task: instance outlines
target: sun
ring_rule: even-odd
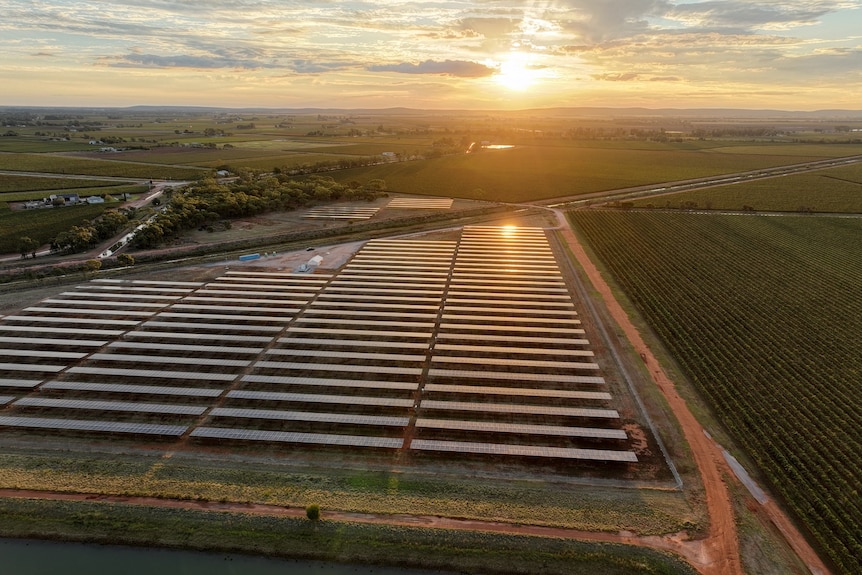
[[[525,91],[535,84],[539,77],[539,70],[531,66],[529,60],[528,55],[520,52],[513,52],[508,55],[505,60],[500,63],[498,70],[494,77],[495,81],[502,86],[514,91]]]

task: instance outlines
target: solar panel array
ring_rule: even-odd
[[[368,241],[336,274],[275,272],[253,267],[229,271],[208,283],[129,280],[95,280],[0,319],[0,427],[80,434],[138,434],[167,439],[185,436],[200,442],[242,442],[404,450],[417,456],[529,458],[633,463],[636,459],[543,230],[534,228],[466,227],[458,240],[381,239]]]
[[[450,209],[454,200],[450,198],[409,198],[403,197],[401,198],[393,198],[387,205],[387,207],[397,209]]]
[[[362,220],[372,218],[380,208],[349,206],[322,206],[310,209],[302,217],[312,219],[341,219]]]

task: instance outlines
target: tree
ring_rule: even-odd
[[[309,504],[306,508],[306,515],[308,519],[317,522],[320,518],[320,508],[318,504]]]
[[[27,236],[21,236],[18,241],[18,248],[22,258],[26,258],[27,253],[31,253],[33,258],[35,258],[35,252],[40,244],[35,240]]]
[[[129,267],[133,266],[135,262],[134,257],[128,254],[122,253],[117,256],[118,263],[124,266]]]
[[[97,260],[87,260],[83,266],[83,270],[85,274],[95,273],[101,269],[101,261]]]

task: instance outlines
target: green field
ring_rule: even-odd
[[[862,451],[862,402],[858,393],[862,363],[862,231],[861,219],[798,216],[770,217],[685,214],[658,212],[574,211],[571,220],[707,400],[725,426],[756,463],[772,486],[843,574],[862,571],[862,461],[859,456]]]
[[[82,224],[99,216],[107,208],[107,204],[69,206],[60,208],[40,209],[13,212],[7,209],[0,209],[0,254],[18,253],[18,240],[23,236],[31,237],[42,245],[47,244],[60,232],[67,230],[73,226]]]
[[[209,174],[209,170],[163,165],[153,165],[137,163],[112,161],[108,159],[102,160],[56,155],[16,153],[0,153],[0,170],[27,172],[38,172],[145,179],[172,179],[181,180],[202,178]]]
[[[0,500],[0,530],[6,537],[29,537],[35,532],[49,534],[52,538],[107,543],[252,553],[258,555],[370,564],[390,564],[463,573],[541,573],[545,575],[695,575],[696,571],[679,559],[660,551],[624,545],[492,533],[326,521],[326,508],[319,522],[296,518],[200,510],[182,510],[103,502],[56,502],[20,499]]]
[[[821,146],[819,155],[815,146],[805,147],[809,155],[802,156],[772,153],[769,146],[744,154],[728,153],[707,149],[681,149],[675,145],[652,144],[649,149],[601,147],[578,147],[574,145],[546,146],[531,146],[438,158],[425,161],[397,163],[335,173],[333,177],[342,181],[363,178],[379,178],[385,180],[389,189],[397,192],[514,202],[520,202],[576,195],[628,187],[738,172],[826,158],[837,147]]]
[[[698,208],[726,210],[740,210],[746,205],[762,211],[797,211],[803,208],[808,211],[835,213],[862,213],[862,163],[807,173],[745,182],[733,185],[718,186],[699,190],[635,200],[634,205],[638,207],[676,208],[686,203],[694,202]]]
[[[0,174],[0,194],[10,192],[42,191],[51,190],[66,190],[78,188],[91,188],[113,186],[117,183],[107,180],[94,180],[71,178],[41,177],[35,176],[24,176],[4,174]]]

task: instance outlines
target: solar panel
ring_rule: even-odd
[[[279,308],[275,307],[251,306],[219,305],[197,304],[173,304],[170,309],[175,310],[185,309],[196,310],[227,311],[239,311],[250,312],[296,314],[301,310],[294,308],[283,307]],[[263,318],[263,316],[251,316],[257,318]],[[235,316],[231,315],[226,317],[234,318]]]
[[[405,311],[391,312],[387,312],[376,310],[372,311],[349,309],[333,309],[310,308],[305,312],[304,317],[324,315],[335,315],[345,317],[392,317],[403,318],[432,319],[437,317],[437,313],[421,313],[423,312],[414,313]]]
[[[67,318],[63,317],[27,315],[23,316],[13,315],[3,317],[3,319],[9,321],[16,321],[40,323],[56,323],[79,324],[93,324],[123,326],[136,326],[141,322],[134,320],[122,320],[103,318]]]
[[[373,425],[405,427],[409,424],[409,417],[374,416],[328,413],[272,410],[260,409],[214,408],[209,415],[213,417],[221,417],[276,420],[285,421],[299,421],[321,423],[334,423],[360,425]]]
[[[348,352],[336,350],[307,350],[285,349],[268,349],[265,354],[272,355],[308,357],[318,357],[344,359],[360,359],[369,360],[394,361],[421,362],[425,360],[425,355],[411,354],[374,353],[358,352]]]
[[[65,369],[66,365],[44,365],[12,363],[0,363],[0,371],[15,371],[38,372],[43,372],[56,373]]]
[[[349,336],[351,335],[363,337],[368,339],[377,338],[395,337],[428,339],[432,336],[432,332],[400,331],[374,330],[367,330],[359,329],[353,330],[333,328],[309,328],[298,326],[290,326],[287,332],[325,334]]]
[[[599,376],[564,375],[550,374],[539,374],[504,372],[483,370],[483,371],[460,370],[440,369],[433,368],[429,370],[429,375],[433,377],[450,377],[459,378],[492,379],[511,381],[527,381],[548,382],[582,384],[605,384],[604,379]]]
[[[237,377],[233,374],[184,371],[154,370],[147,370],[116,368],[88,367],[71,367],[67,373],[109,376],[127,377],[134,378],[173,379],[184,379],[210,381],[232,381]]]
[[[3,406],[15,399],[15,396],[0,395],[0,406]]]
[[[139,363],[158,363],[182,365],[218,366],[231,367],[245,367],[251,364],[250,360],[207,358],[196,355],[189,357],[161,356],[155,356],[131,354],[109,353],[95,353],[90,356],[90,359],[96,361],[109,361]]]
[[[599,370],[598,364],[590,362],[575,362],[540,360],[493,358],[469,357],[437,355],[432,357],[432,362],[439,363],[451,363],[496,366],[535,367],[544,368],[577,369]]]
[[[564,407],[548,405],[500,404],[495,403],[421,400],[420,409],[475,412],[555,416],[586,418],[619,419],[619,414],[616,410],[573,407]]]
[[[329,301],[318,299],[310,303],[311,307],[309,312],[322,307],[355,308],[374,309],[378,308],[383,309],[427,310],[439,310],[439,305],[410,304],[382,303],[353,302],[351,301]]]
[[[382,373],[404,375],[418,375],[422,373],[422,368],[408,368],[402,367],[357,365],[347,364],[326,364],[295,362],[258,361],[255,365],[256,368],[307,370],[346,372],[377,373]]]
[[[98,329],[76,328],[50,327],[50,332],[52,335],[57,334],[68,334],[78,336],[118,336],[124,333],[124,330],[108,330]],[[45,332],[46,328],[41,326],[0,325],[0,331],[35,332],[41,334]]]
[[[50,345],[82,347],[101,347],[107,343],[107,340],[77,339],[63,339],[48,337],[0,337],[0,343],[13,343],[43,345]]]
[[[546,355],[580,357],[594,357],[594,352],[587,350],[553,349],[537,347],[495,346],[454,344],[436,343],[433,348],[434,352],[445,351],[461,351],[487,353],[521,354],[526,355]]]
[[[403,322],[391,320],[383,320],[379,321],[369,320],[355,320],[336,318],[298,317],[295,321],[299,323],[350,325],[372,326],[379,327],[403,327],[417,329],[423,328],[426,329],[433,329],[434,322],[417,321]]]
[[[221,439],[228,439],[248,441],[258,441],[307,444],[318,444],[336,446],[359,447],[369,447],[398,449],[402,447],[403,440],[399,438],[376,437],[353,435],[341,435],[252,430],[205,427],[198,427],[191,433],[191,437]]]
[[[42,379],[36,380],[27,379],[9,378],[0,378],[0,387],[30,388],[33,388],[43,381]]]
[[[202,397],[217,397],[224,392],[220,389],[195,388],[122,384],[99,383],[68,381],[52,381],[44,384],[40,389],[49,389],[83,391],[106,393],[119,393]]]
[[[528,326],[494,325],[490,325],[486,323],[455,323],[448,322],[440,324],[440,329],[466,330],[485,331],[498,331],[539,333],[569,335],[583,335],[585,330],[577,328],[560,328]]]
[[[289,315],[277,316],[229,314],[193,313],[187,312],[161,312],[155,317],[160,318],[194,319],[213,320],[238,321],[261,322],[287,322],[293,317]]]
[[[529,315],[530,317],[543,316],[557,316],[560,318],[568,318],[579,315],[573,310],[551,310],[539,308],[520,308],[503,304],[480,306],[462,306],[450,305],[448,301],[444,309],[447,312],[487,312],[503,314],[512,314]],[[556,317],[553,321],[557,321]]]
[[[9,357],[33,357],[55,359],[79,359],[87,355],[86,353],[78,352],[59,351],[39,349],[0,349],[0,357],[4,356]]]
[[[518,336],[513,336],[506,334],[479,334],[447,333],[444,332],[437,335],[437,340],[454,339],[460,341],[490,341],[500,343],[520,343],[551,344],[588,345],[590,340],[584,339],[576,339],[560,337]]]
[[[53,307],[31,306],[23,309],[23,311],[29,312],[57,314],[57,315],[70,314],[105,315],[140,317],[149,317],[158,310],[144,311],[137,311],[110,309],[92,309],[81,306],[76,307],[72,309]]]
[[[352,340],[321,338],[283,337],[276,340],[280,343],[292,345],[316,345],[334,347],[364,347],[387,348],[417,349],[428,350],[428,345],[424,343],[408,342],[383,341],[363,340]]]
[[[103,401],[30,397],[23,397],[15,403],[16,407],[29,407],[52,408],[103,411],[115,411],[141,413],[184,415],[201,415],[207,408],[203,406],[197,406],[166,404],[156,404],[133,402]]]
[[[542,397],[609,401],[613,397],[608,393],[602,392],[577,391],[553,389],[544,389],[513,387],[493,387],[473,385],[453,385],[428,383],[424,386],[423,391],[430,392],[472,394],[517,396],[526,397]]]
[[[564,318],[551,318],[531,317],[509,316],[500,315],[500,316],[479,315],[471,314],[467,315],[463,314],[449,313],[445,307],[442,316],[442,320],[464,320],[474,322],[507,322],[536,323],[560,325],[581,325],[580,319]],[[500,313],[508,313],[508,309],[499,309]]]
[[[144,349],[158,351],[162,350],[171,351],[196,352],[228,354],[257,354],[262,352],[264,348],[256,347],[224,346],[170,344],[161,342],[140,342],[118,341],[112,343],[107,347],[112,348]]]
[[[232,303],[255,303],[271,305],[275,304],[288,305],[305,305],[308,300],[272,299],[263,299],[236,297],[222,297],[206,296],[202,297],[196,296],[190,296],[182,299],[185,302],[202,302],[211,303],[215,302]],[[175,304],[170,307],[175,308],[183,304]],[[273,308],[273,310],[283,311],[283,308]]]
[[[414,382],[384,381],[373,381],[348,379],[316,378],[285,376],[272,376],[251,374],[243,376],[241,381],[252,383],[261,383],[281,385],[315,386],[324,387],[338,387],[370,389],[404,390],[415,391],[419,385]]]
[[[119,422],[61,419],[0,416],[0,427],[12,427],[35,428],[58,430],[89,431],[172,436],[180,436],[189,428],[185,426]]]
[[[79,298],[81,299],[69,299],[47,298],[41,302],[75,306],[85,304],[88,306],[101,306],[106,307],[108,306],[117,308],[122,307],[153,308],[159,308],[164,307],[168,303],[136,302],[124,301],[113,299],[103,301],[99,300]],[[81,295],[73,292],[64,292],[64,295]]]
[[[119,284],[120,283],[129,283],[139,285],[154,285],[171,286],[194,287],[205,285],[200,282],[175,281],[157,280],[129,280],[105,278],[93,279],[92,282],[111,283]]]
[[[310,394],[235,390],[228,392],[228,398],[268,401],[280,401],[304,403],[340,404],[347,405],[365,405],[381,407],[393,407],[412,408],[414,404],[412,399],[359,396],[354,395],[346,396],[323,394]]]
[[[115,301],[118,297],[123,297],[123,300],[130,299],[135,299],[159,301],[173,301],[181,299],[182,295],[167,295],[145,294],[122,293],[122,294],[103,292],[89,292],[81,291],[79,292],[64,292],[64,295],[69,295],[84,296],[92,298],[110,298]]]
[[[413,439],[410,448],[414,450],[436,451],[524,457],[536,457],[566,459],[593,460],[637,463],[637,457],[633,452],[604,450],[518,445],[427,440]]]
[[[162,321],[155,320],[145,322],[141,324],[142,328],[154,327],[167,328],[199,329],[204,330],[225,330],[248,331],[277,332],[282,331],[283,327],[279,326],[257,325],[229,324],[198,322],[188,322]]]
[[[479,421],[469,421],[441,419],[417,418],[415,425],[419,428],[441,429],[474,432],[500,433],[573,437],[600,439],[627,440],[626,431],[616,429],[558,426],[506,423]]]
[[[189,333],[183,332],[149,331],[134,331],[126,333],[124,337],[131,338],[188,339],[212,341],[246,342],[253,343],[265,343],[270,342],[273,338],[266,336],[254,336],[229,334]]]

